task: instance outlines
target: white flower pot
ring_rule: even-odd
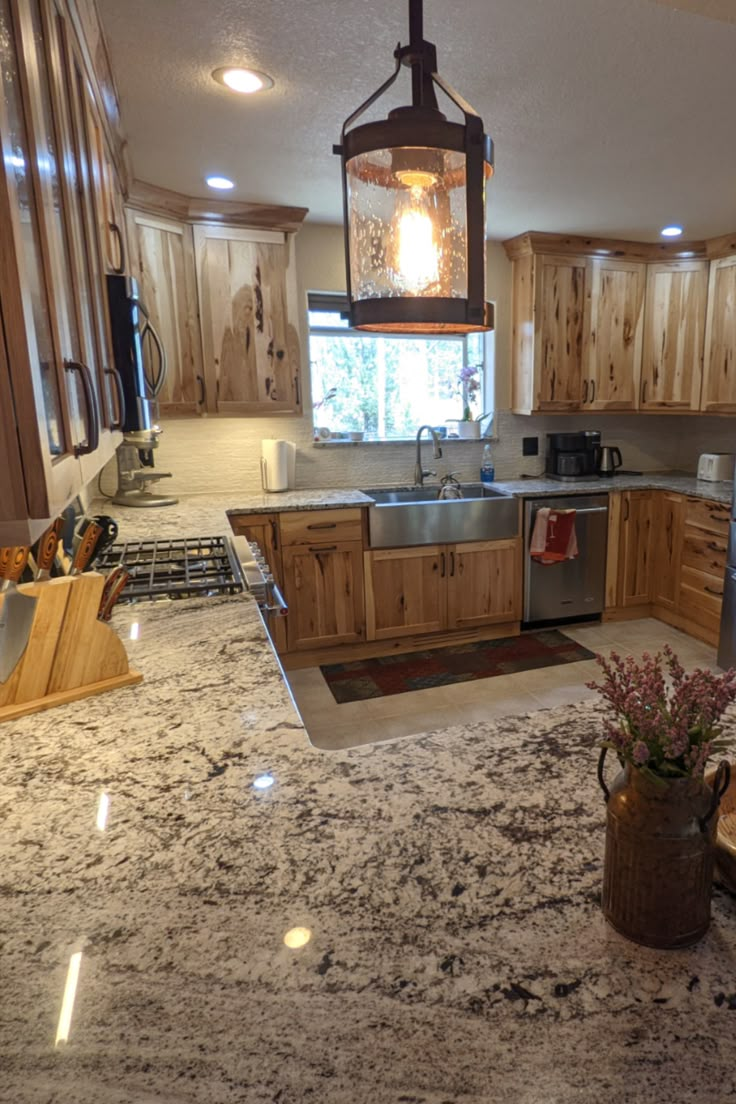
[[[481,423],[477,421],[457,421],[458,437],[465,439],[471,439],[480,440]]]

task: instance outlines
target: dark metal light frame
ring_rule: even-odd
[[[423,0],[409,0],[410,39],[407,46],[398,45],[394,52],[395,68],[391,76],[344,121],[340,143],[332,148],[341,158],[347,291],[351,325],[359,329],[394,332],[439,333],[462,333],[493,329],[493,306],[485,301],[485,179],[493,172],[493,142],[485,133],[480,115],[438,74],[436,47],[423,38]],[[386,296],[354,300],[352,292],[350,218],[346,163],[362,153],[402,147],[420,147],[465,153],[466,191],[466,248],[467,294],[465,298],[426,296]],[[412,105],[392,110],[386,119],[350,128],[396,81],[402,65],[410,66],[412,75]],[[464,115],[464,124],[448,121],[438,108],[435,84]]]

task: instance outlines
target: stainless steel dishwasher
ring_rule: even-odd
[[[524,507],[524,593],[523,622],[525,626],[597,617],[604,609],[608,516],[608,496],[604,494],[582,494],[526,500]],[[537,512],[542,507],[576,510],[575,527],[579,551],[578,558],[549,565],[543,565],[531,559],[529,548]]]

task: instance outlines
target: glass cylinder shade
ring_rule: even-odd
[[[395,147],[362,152],[346,161],[348,232],[352,300],[407,298],[420,299],[464,299],[468,298],[466,160],[464,151],[422,147]],[[380,328],[406,328],[398,322],[395,327]]]

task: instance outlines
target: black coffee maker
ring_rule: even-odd
[[[601,456],[600,431],[581,431],[576,432],[547,434],[547,444],[545,474],[551,478],[563,481],[596,480]]]

